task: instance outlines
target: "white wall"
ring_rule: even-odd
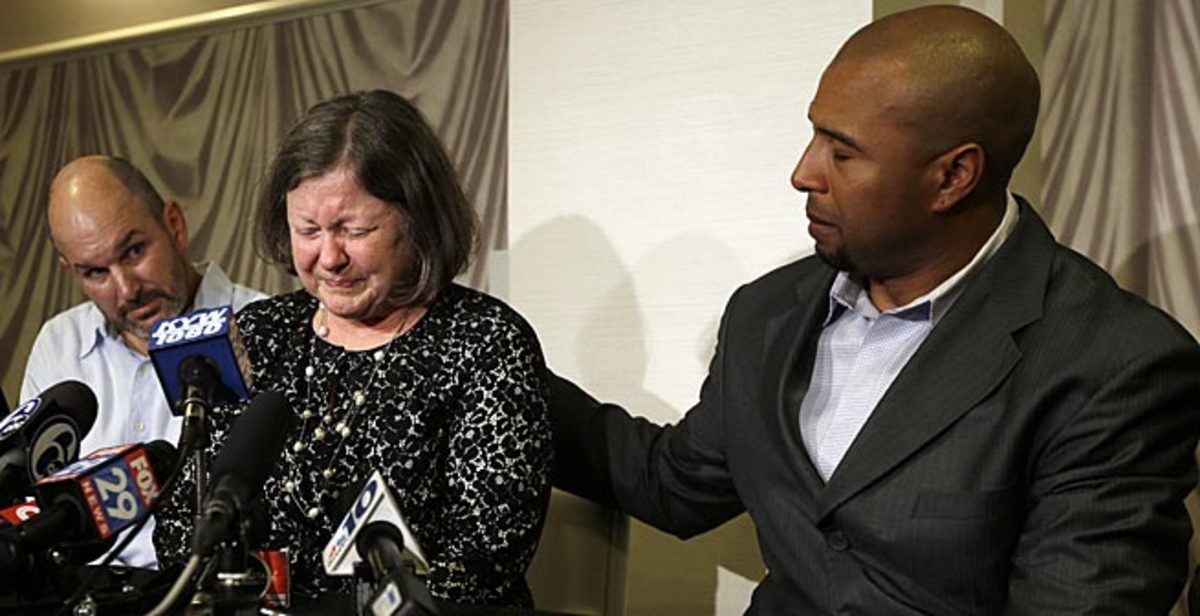
[[[694,401],[711,356],[716,328],[725,300],[737,286],[812,250],[803,213],[803,197],[789,187],[789,174],[811,135],[805,114],[823,68],[846,37],[872,17],[870,0],[655,0],[511,0],[508,298],[536,327],[551,367],[598,395],[659,421],[675,421]],[[635,527],[629,551],[629,613],[741,613],[760,570],[750,526],[744,521],[683,561],[673,556],[687,548]],[[674,563],[678,566],[642,567],[639,563]]]

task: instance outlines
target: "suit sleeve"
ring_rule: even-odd
[[[551,379],[551,415],[555,441],[554,485],[570,492],[619,509],[663,531],[685,538],[710,530],[745,510],[738,496],[728,466],[723,439],[723,373],[728,323],[734,303],[732,299],[723,318],[716,350],[700,393],[700,399],[677,424],[662,426],[630,414],[616,405],[601,403],[570,382],[556,376]]]
[[[1103,385],[1073,417],[1068,418],[1036,456],[1032,471],[1029,512],[1015,553],[1009,591],[1009,614],[1166,614],[1179,595],[1187,572],[1187,551],[1191,528],[1183,500],[1196,483],[1196,467],[1193,455],[1200,426],[1200,351],[1193,345],[1168,352],[1154,351],[1125,365]]]

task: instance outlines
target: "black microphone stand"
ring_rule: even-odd
[[[193,601],[193,605],[200,605],[208,607],[214,616],[246,616],[258,614],[261,603],[261,597],[269,582],[270,576],[262,562],[252,556],[245,542],[239,538],[224,542],[219,548],[215,573],[207,586],[202,588]]]
[[[212,408],[212,402],[217,384],[220,378],[219,369],[210,358],[200,355],[191,355],[183,360],[178,366],[178,376],[181,386],[181,395],[178,405],[179,412],[184,418],[180,441],[181,448],[186,452],[192,453],[196,468],[195,477],[196,509],[198,517],[203,510],[207,484],[209,432],[207,418]]]
[[[356,614],[385,614],[389,616],[437,616],[439,611],[424,583],[416,577],[402,556],[404,543],[403,537],[395,525],[382,521],[373,521],[364,526],[355,539],[355,548],[362,559],[354,568],[355,583]]]
[[[197,525],[192,540],[192,556],[188,568],[195,572],[197,563],[210,559],[216,551],[215,575],[195,598],[194,604],[207,605],[217,614],[254,614],[270,579],[269,571],[253,568],[249,545],[260,542],[258,535],[265,535],[265,521],[253,515],[263,509],[254,505],[256,495],[261,489],[283,444],[283,438],[295,417],[286,410],[286,399],[276,392],[265,392],[256,396],[231,428],[221,453],[213,464],[214,482],[198,508]],[[184,582],[176,588],[186,587],[190,575],[179,578]],[[170,602],[166,601],[159,607],[168,608]]]
[[[265,517],[265,510],[257,499],[235,498],[235,505],[232,510],[219,509],[221,522],[200,525],[194,538],[193,553],[203,556],[212,554],[211,576],[207,576],[200,583],[192,604],[206,609],[201,612],[221,616],[239,616],[257,614],[262,598],[270,583],[271,573],[265,562],[252,555],[249,545],[262,543],[266,536],[268,523]],[[225,489],[226,483],[219,479],[214,485],[217,491]],[[211,501],[204,517],[209,519],[215,510]]]

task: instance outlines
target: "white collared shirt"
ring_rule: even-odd
[[[180,434],[182,418],[173,416],[150,359],[129,348],[118,336],[109,335],[103,314],[93,302],[87,301],[50,318],[41,328],[28,358],[20,395],[22,401],[30,399],[56,383],[71,379],[87,384],[96,395],[98,405],[96,423],[82,440],[80,452],[86,454],[104,447],[162,439],[176,445]],[[218,265],[209,263],[195,266],[203,275],[193,303],[194,310],[231,304],[236,312],[247,303],[265,297],[262,293],[231,282]],[[154,524],[152,519],[140,534],[116,561],[129,566],[156,567],[157,562],[151,540]]]
[[[1012,232],[1018,217],[1018,208],[1014,197],[1009,193],[1002,221],[968,264],[927,293],[902,306],[880,312],[871,301],[868,292],[843,272],[838,273],[829,291],[829,311],[819,340],[809,387],[802,402],[799,417],[802,437],[810,458],[822,479],[828,482],[850,446],[891,384],[934,327],[962,293],[966,280],[993,256]]]

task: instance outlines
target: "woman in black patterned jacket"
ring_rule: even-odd
[[[300,598],[349,589],[346,579],[324,576],[320,554],[340,519],[340,507],[375,469],[382,473],[430,564],[428,585],[433,596],[458,603],[527,606],[532,600],[523,575],[536,547],[548,500],[551,451],[543,357],[530,325],[501,301],[451,282],[466,267],[474,241],[475,217],[448,159],[432,130],[411,103],[391,92],[373,91],[337,97],[314,106],[290,131],[272,163],[258,203],[258,235],[262,254],[299,277],[304,289],[250,304],[236,320],[252,364],[254,390],[282,392],[299,419],[287,437],[283,457],[264,488],[270,526],[266,548],[290,550],[293,594]],[[182,559],[190,542],[192,511],[188,489],[178,489],[160,513],[154,541],[162,562]],[[217,408],[212,419],[213,450],[219,450],[235,410]]]

